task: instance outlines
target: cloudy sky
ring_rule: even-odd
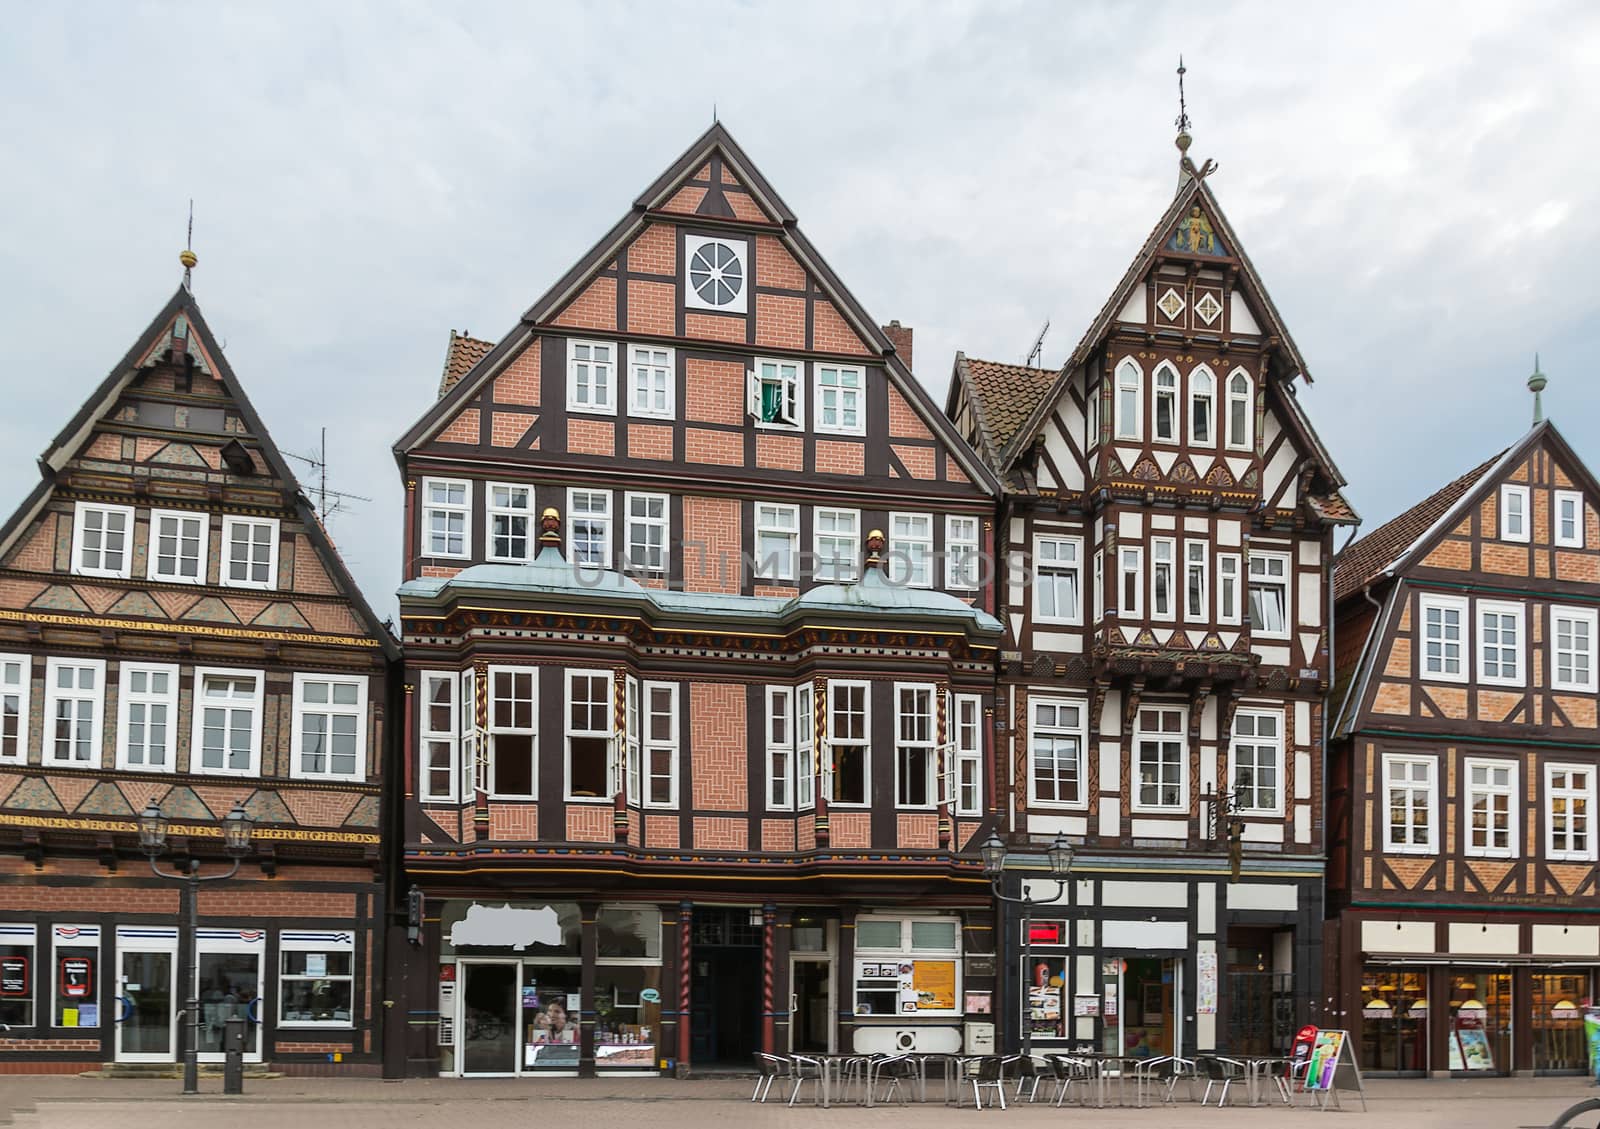
[[[1175,188],[1175,59],[1185,54],[1196,155],[1220,162],[1212,183],[1317,379],[1303,399],[1371,527],[1517,438],[1530,422],[1524,379],[1541,349],[1549,410],[1580,454],[1600,469],[1600,289],[1584,266],[1600,260],[1596,143],[1600,8],[1591,4],[1280,4],[654,3],[76,4],[13,6],[1,46],[0,323],[10,374],[0,426],[0,507],[17,504],[36,480],[35,457],[177,286],[187,200],[195,198],[196,296],[280,447],[310,453],[327,427],[334,487],[374,499],[333,516],[332,531],[374,604],[388,611],[398,579],[401,487],[389,446],[432,401],[450,328],[497,339],[709,123],[714,109],[797,214],[804,230],[875,317],[916,327],[916,372],[942,402],[954,351],[1019,362],[1047,319],[1046,362],[1060,362],[1115,283]]]

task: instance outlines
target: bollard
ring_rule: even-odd
[[[242,1017],[230,1017],[225,1022],[224,1043],[225,1057],[223,1094],[243,1094],[243,1058],[246,1040],[247,1020]]]

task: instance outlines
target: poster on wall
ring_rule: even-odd
[[[1096,1017],[1100,1015],[1100,1002],[1099,997],[1092,995],[1075,995],[1073,1013],[1075,1017]]]
[[[966,1013],[976,1015],[992,1014],[992,993],[987,990],[970,990],[965,993],[964,1000],[964,1009]]]
[[[1201,1014],[1215,1014],[1217,1010],[1218,980],[1218,965],[1217,954],[1214,949],[1199,951],[1196,956],[1197,980],[1197,1012]]]
[[[1062,999],[1062,989],[1058,986],[1029,986],[1028,993],[1029,1025],[1032,1032],[1037,1035],[1058,1035],[1064,1033]]]
[[[60,984],[60,996],[70,999],[82,999],[90,996],[92,989],[92,964],[89,958],[64,957],[59,960]]]
[[[1584,1007],[1583,1012],[1583,1019],[1590,1074],[1600,1085],[1600,1007]]]
[[[1471,1071],[1492,1071],[1494,1067],[1493,1056],[1486,1032],[1482,1027],[1459,1027],[1455,1036],[1459,1044],[1462,1065],[1460,1069]]]
[[[1103,1011],[1104,1017],[1108,1019],[1117,1018],[1119,1013],[1119,997],[1118,986],[1114,981],[1105,985],[1103,993],[1104,1000]]]
[[[914,963],[912,981],[916,1010],[932,1010],[953,1011],[956,1006],[956,965],[953,960],[945,961],[918,960]]]
[[[31,994],[31,987],[29,971],[29,958],[24,955],[15,955],[0,958],[0,996],[27,996]]]

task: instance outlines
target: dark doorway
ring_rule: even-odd
[[[762,992],[761,987],[762,933],[758,910],[713,908],[694,910],[691,961],[691,1063],[697,1066],[725,1065],[750,1066],[753,1054],[760,1049]]]
[[[517,1065],[517,991],[518,969],[515,963],[465,963],[461,965],[464,982],[463,997],[462,1074],[513,1074]]]
[[[1248,1056],[1287,1053],[1293,1034],[1293,978],[1290,972],[1274,969],[1275,933],[1267,928],[1234,928],[1229,931],[1226,955],[1226,1048],[1234,1053]]]
[[[794,960],[793,965],[793,984],[792,991],[795,1004],[791,1017],[792,1050],[797,1053],[828,1053],[830,1029],[830,984],[832,965],[831,960]]]

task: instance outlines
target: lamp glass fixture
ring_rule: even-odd
[[[160,854],[165,848],[167,836],[168,820],[164,817],[158,804],[152,800],[139,815],[137,822],[140,847],[147,855],[154,857]]]
[[[1074,855],[1073,849],[1063,833],[1058,833],[1046,853],[1049,868],[1053,879],[1065,880],[1071,872]]]
[[[997,876],[1002,872],[1006,855],[1006,848],[995,832],[991,832],[979,849],[983,860],[983,868],[986,875]]]
[[[241,803],[236,801],[235,805],[222,822],[222,830],[225,850],[232,856],[239,857],[247,853],[251,845],[254,821],[245,810]]]

